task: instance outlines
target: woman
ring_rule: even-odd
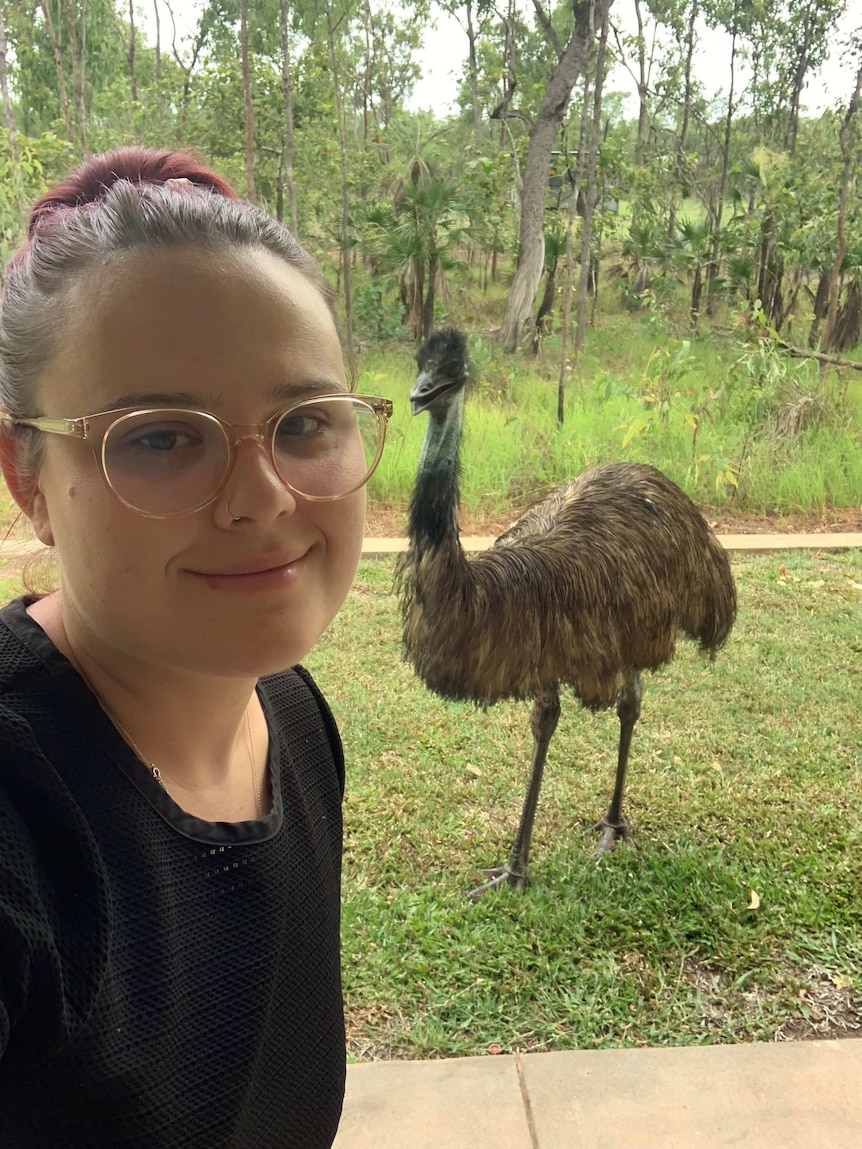
[[[57,552],[59,590],[14,602],[0,612],[0,1146],[272,1148],[330,1146],[340,1115],[345,1067],[338,947],[343,762],[338,734],[324,699],[298,664],[325,630],[347,593],[361,552],[365,483],[379,460],[390,403],[350,395],[329,294],[314,262],[282,226],[270,220],[190,156],[123,148],[91,160],[33,207],[27,241],[7,268],[0,310],[0,440],[5,481],[41,541]]]

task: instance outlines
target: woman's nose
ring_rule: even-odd
[[[260,521],[268,521],[284,513],[292,513],[296,507],[296,499],[277,472],[266,437],[259,433],[249,433],[236,440],[232,447],[233,458],[232,467],[219,504],[223,508],[230,506],[230,520],[235,521],[245,518]]]

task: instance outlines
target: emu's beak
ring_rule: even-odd
[[[455,381],[446,380],[441,384],[433,371],[423,370],[419,374],[409,396],[412,412],[414,416],[426,410],[435,405],[436,401],[445,395],[456,385]]]

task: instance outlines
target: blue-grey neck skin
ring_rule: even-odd
[[[454,396],[443,412],[431,411],[420,458],[418,472],[410,507],[410,536],[418,546],[436,546],[450,539],[457,541],[457,514],[459,502],[458,480],[460,472],[459,455],[464,399],[463,390]]]

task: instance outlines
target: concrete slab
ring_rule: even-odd
[[[499,1056],[414,1062],[398,1061],[349,1065],[344,1112],[333,1149],[534,1149],[524,1109],[515,1057]]]
[[[746,553],[764,553],[788,550],[837,550],[862,547],[862,533],[845,533],[833,532],[810,534],[718,535],[719,540],[728,551]],[[382,558],[402,553],[407,547],[407,539],[402,537],[387,538],[368,538],[363,541],[362,558]],[[0,561],[22,559],[47,550],[37,540],[0,542]],[[488,549],[494,542],[494,536],[473,536],[460,539],[465,552],[472,553]]]
[[[535,1149],[728,1149],[825,1149],[862,1146],[862,1039],[818,1042],[770,1043],[535,1054],[522,1057],[522,1072],[536,1132]]]
[[[728,551],[740,553],[765,553],[789,550],[840,550],[862,546],[862,533],[833,533],[802,534],[718,535],[719,540]],[[366,538],[363,545],[363,558],[387,557],[403,552],[408,545],[405,537],[381,539]],[[465,552],[470,553],[485,550],[493,545],[494,536],[462,537],[461,543]]]

